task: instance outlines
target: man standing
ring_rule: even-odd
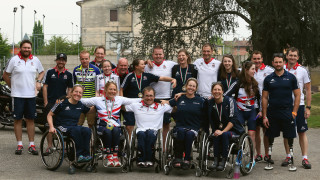
[[[302,154],[302,164],[305,169],[311,169],[311,165],[308,160],[307,154],[308,152],[308,141],[306,133],[307,129],[308,131],[307,120],[310,116],[311,102],[311,82],[309,73],[307,69],[299,64],[298,65],[299,55],[299,51],[296,47],[292,47],[287,50],[286,56],[287,62],[285,66],[286,70],[296,76],[301,92],[300,101],[300,105],[297,113],[296,122],[297,130],[299,137],[299,142]],[[287,140],[283,143],[285,144],[286,154],[289,154],[289,149]],[[288,166],[290,158],[287,157],[282,164],[284,166]],[[305,89],[306,93],[306,107],[305,105],[303,89]]]
[[[27,40],[23,40],[20,44],[20,52],[15,56],[11,58],[6,67],[3,76],[4,81],[6,82],[11,89],[11,96],[13,99],[13,116],[15,120],[14,125],[14,130],[18,146],[14,154],[21,155],[23,147],[22,140],[22,119],[24,118],[26,122],[27,126],[27,132],[29,140],[29,145],[28,152],[34,155],[38,155],[38,152],[35,147],[34,142],[35,128],[34,124],[34,120],[36,117],[36,89],[39,90],[41,89],[41,81],[44,75],[44,70],[42,65],[39,59],[31,54],[32,49],[32,45],[31,41]],[[36,81],[35,79],[38,72],[39,74]]]
[[[287,155],[292,159],[293,145],[293,140],[296,136],[295,121],[300,101],[300,90],[298,86],[297,80],[295,76],[284,69],[284,58],[282,53],[276,53],[273,55],[273,59],[272,63],[275,69],[275,71],[264,79],[264,85],[262,95],[262,105],[263,125],[267,128],[266,133],[267,138],[268,137],[270,150],[272,149],[274,138],[280,136],[280,131],[284,132],[283,133],[283,137],[288,141],[291,154]],[[270,164],[271,157],[269,153],[269,162]],[[294,95],[294,99],[293,101],[292,92]],[[288,162],[292,164],[292,161]]]
[[[102,72],[102,62],[106,59],[104,59],[106,51],[104,47],[103,46],[99,46],[97,47],[96,47],[94,52],[95,58],[94,60],[90,62],[91,64],[97,66]],[[113,63],[111,63],[112,65],[112,69],[116,67]]]
[[[113,73],[119,76],[120,78],[120,84],[122,84],[124,79],[128,73],[128,69],[129,65],[128,64],[128,60],[125,58],[120,58],[118,61],[117,67],[113,69],[112,68]]]
[[[55,103],[57,99],[70,93],[73,86],[73,84],[72,73],[68,71],[65,67],[67,60],[67,55],[63,53],[58,53],[56,59],[56,66],[47,70],[44,77],[43,82],[43,94],[44,104],[46,112],[47,115]]]
[[[79,84],[83,86],[84,88],[83,96],[81,97],[86,98],[95,97],[95,86],[96,76],[101,73],[100,69],[94,65],[93,65],[89,63],[90,59],[90,55],[88,51],[81,51],[80,54],[80,60],[81,64],[79,66],[75,67],[73,72],[74,84]],[[86,115],[89,127],[92,127],[94,124],[96,114],[94,113],[89,113]],[[81,114],[78,125],[83,125],[83,124],[85,120],[85,115]]]
[[[211,87],[212,83],[217,82],[218,70],[221,62],[212,58],[213,50],[212,46],[208,43],[207,43],[203,45],[202,50],[203,57],[196,60],[194,63],[195,66],[198,71],[198,75],[197,79],[199,84],[197,93],[201,96],[205,98],[207,98],[211,96]]]
[[[263,61],[262,52],[256,50],[252,52],[251,60],[255,65],[256,71],[254,75],[254,77],[258,83],[260,96],[262,96],[263,82],[265,78],[265,77],[274,72],[274,68],[264,64]],[[263,134],[265,134],[265,130],[266,130],[263,126],[263,119],[261,115],[261,110],[262,109],[256,109],[257,113],[259,113],[260,111],[260,116],[257,120],[256,126],[256,132],[255,136],[256,148],[257,155],[255,158],[255,162],[258,162],[263,160],[261,153],[261,139],[260,134],[261,126],[263,129]],[[268,138],[264,135],[263,139],[265,150],[265,155],[264,160],[268,162]],[[260,101],[259,104],[261,105]]]
[[[172,70],[173,66],[178,64],[172,61],[164,60],[164,52],[162,47],[158,46],[156,46],[153,50],[152,56],[154,61],[153,62],[153,67],[151,68],[148,66],[145,67],[145,72],[154,74],[155,75],[159,76],[172,77]],[[153,87],[155,91],[155,98],[158,100],[169,100],[171,96],[171,82],[166,82],[160,81],[156,83],[151,83],[151,87]],[[166,138],[167,133],[170,129],[171,115],[170,113],[165,113],[163,117],[163,140],[167,139]]]

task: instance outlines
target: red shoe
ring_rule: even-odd
[[[116,153],[115,155],[114,153],[113,158],[114,167],[120,167],[121,165],[121,164]]]

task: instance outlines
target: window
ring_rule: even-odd
[[[118,21],[118,14],[117,10],[110,10],[110,20],[111,22],[116,21]]]

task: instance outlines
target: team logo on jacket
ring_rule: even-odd
[[[68,106],[64,109],[66,110],[70,110],[70,107]]]
[[[212,65],[213,69],[215,66],[214,62]]]
[[[267,75],[268,74],[264,73],[263,76],[266,77]]]
[[[51,78],[56,78],[55,74],[52,74]]]
[[[64,79],[67,79],[67,75],[64,75]]]
[[[166,67],[167,66],[163,65],[163,69],[166,69]]]
[[[294,72],[295,77],[297,74],[297,72]]]
[[[34,66],[33,62],[31,62],[31,66]]]
[[[145,76],[143,76],[143,80],[147,80],[147,77]]]

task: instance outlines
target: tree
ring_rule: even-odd
[[[33,54],[41,54],[41,51],[43,47],[45,44],[44,45],[44,40],[43,27],[40,21],[40,19],[37,23],[36,21],[33,28],[33,32],[30,40],[32,41],[33,45]]]
[[[5,57],[9,57],[10,55],[10,50],[11,48],[9,44],[8,43],[8,39],[3,37],[3,36],[0,32],[0,59],[2,59],[5,55]]]
[[[209,42],[211,37],[220,36],[225,33],[234,32],[234,28],[238,26],[235,20],[237,16],[245,20],[248,24],[252,32],[251,41],[253,48],[264,52],[264,59],[270,63],[273,52],[281,52],[289,46],[295,46],[301,50],[301,56],[307,65],[317,65],[320,51],[319,31],[320,25],[320,2],[316,0],[270,0],[266,1],[258,0],[185,0],[181,1],[163,0],[130,0],[128,7],[139,13],[142,26],[141,35],[135,42],[139,50],[137,54],[144,55],[155,45],[163,45],[167,58],[174,56],[178,48],[186,48],[190,50],[194,56],[199,56],[201,45],[206,42]]]
[[[74,43],[69,41],[66,37],[64,38],[60,36],[52,36],[52,37],[48,42],[46,46],[44,46],[42,51],[41,54],[45,54],[47,55],[49,54],[64,53],[68,55],[76,55],[83,49],[81,40],[79,43]]]

